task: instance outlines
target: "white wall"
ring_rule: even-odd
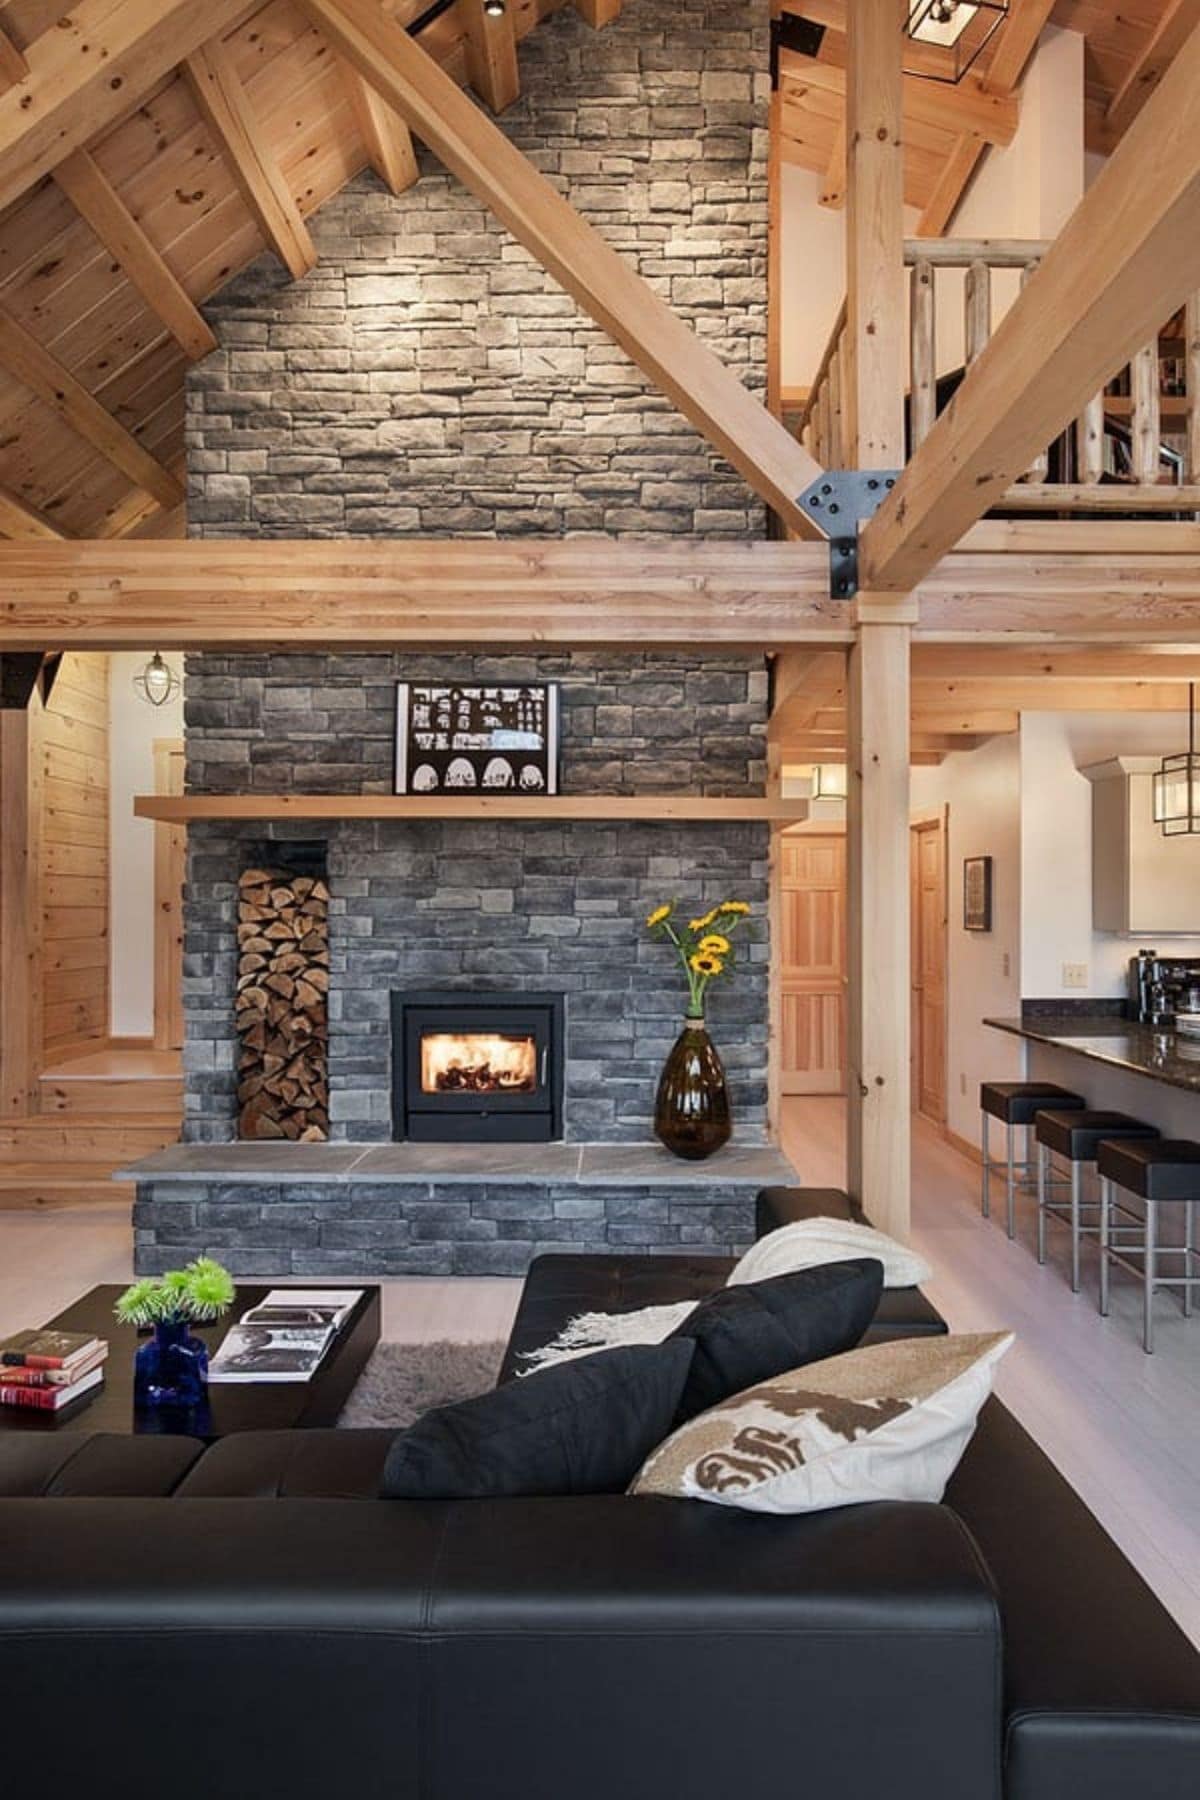
[[[815,375],[846,290],[845,263],[845,211],[819,205],[822,175],[784,162],[780,172],[781,285],[780,290],[781,349],[781,379],[784,387],[808,386]],[[906,231],[914,232],[919,215],[915,209],[905,208]]]
[[[1011,144],[988,149],[947,232],[954,237],[1054,238],[1082,196],[1085,188],[1083,36],[1051,27],[1044,31],[1022,87],[1020,122]],[[963,276],[951,270],[937,275],[938,371],[956,368],[963,362]],[[993,328],[1010,308],[1019,291],[1020,271],[996,271],[991,279]]]
[[[183,738],[182,696],[156,708],[137,696],[131,682],[153,652],[147,652],[115,653],[110,658],[110,868],[111,907],[110,930],[110,1031],[115,1037],[146,1037],[153,1033],[154,919],[154,825],[133,817],[133,796],[155,792],[154,740]],[[181,658],[167,657],[179,674]]]
[[[1080,768],[1116,755],[1161,755],[1186,746],[1186,722],[1182,714],[1023,713],[1020,734],[1021,786],[1021,853],[1026,897],[1021,920],[1021,991],[1026,998],[1116,997],[1126,992],[1128,960],[1140,945],[1128,936],[1093,931],[1091,891],[1092,787]],[[1088,978],[1084,988],[1067,988],[1063,981],[1063,964],[1087,964]],[[1169,950],[1179,956],[1200,955],[1200,937],[1170,939]]]
[[[1020,1011],[1020,950],[1022,887],[1020,824],[1020,755],[1016,735],[999,736],[974,751],[951,754],[938,768],[912,770],[913,813],[949,807],[948,868],[947,1124],[960,1137],[978,1144],[978,1090],[982,1080],[1019,1079],[1020,1042],[982,1025],[984,1017],[1015,1017]],[[962,874],[964,858],[989,854],[993,860],[993,929],[990,933],[965,932],[962,922]]]

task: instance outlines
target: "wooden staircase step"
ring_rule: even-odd
[[[104,1077],[54,1075],[42,1077],[39,1086],[41,1113],[112,1115],[151,1114],[157,1116],[170,1111],[182,1113],[183,1089],[181,1077],[150,1077],[127,1079]]]
[[[118,1115],[52,1112],[0,1126],[0,1161],[11,1157],[26,1162],[94,1162],[108,1158],[112,1167],[178,1142],[181,1120],[179,1112],[167,1110],[160,1113]]]

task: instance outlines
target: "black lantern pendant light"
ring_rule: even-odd
[[[961,81],[1009,13],[1009,0],[911,0],[904,29],[910,42],[906,49],[904,68],[908,74],[952,84]]]
[[[179,693],[181,684],[178,676],[157,650],[148,662],[133,678],[133,685],[140,698],[157,707],[165,704]]]
[[[1196,750],[1195,683],[1189,683],[1189,739],[1187,752],[1164,757],[1153,779],[1153,814],[1165,836],[1200,834],[1200,757]]]

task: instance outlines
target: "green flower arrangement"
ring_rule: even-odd
[[[704,998],[710,982],[735,971],[734,933],[747,922],[751,909],[746,902],[733,900],[721,903],[702,916],[685,922],[675,919],[675,902],[663,904],[650,913],[644,922],[652,935],[670,941],[677,955],[689,987],[688,1018],[699,1020],[704,1018]]]
[[[162,1323],[212,1322],[226,1312],[234,1301],[236,1290],[233,1278],[223,1266],[211,1258],[199,1257],[179,1270],[168,1272],[158,1278],[144,1278],[134,1282],[119,1298],[113,1311],[119,1323],[143,1329]]]

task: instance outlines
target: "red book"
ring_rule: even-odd
[[[86,1374],[103,1363],[107,1356],[107,1344],[100,1342],[94,1351],[80,1362],[68,1368],[49,1369],[30,1366],[20,1366],[0,1365],[0,1384],[7,1386],[16,1385],[30,1387],[56,1387],[73,1384]]]
[[[0,1405],[55,1411],[59,1410],[99,1385],[103,1378],[103,1370],[97,1367],[76,1383],[44,1387],[0,1384]]]

